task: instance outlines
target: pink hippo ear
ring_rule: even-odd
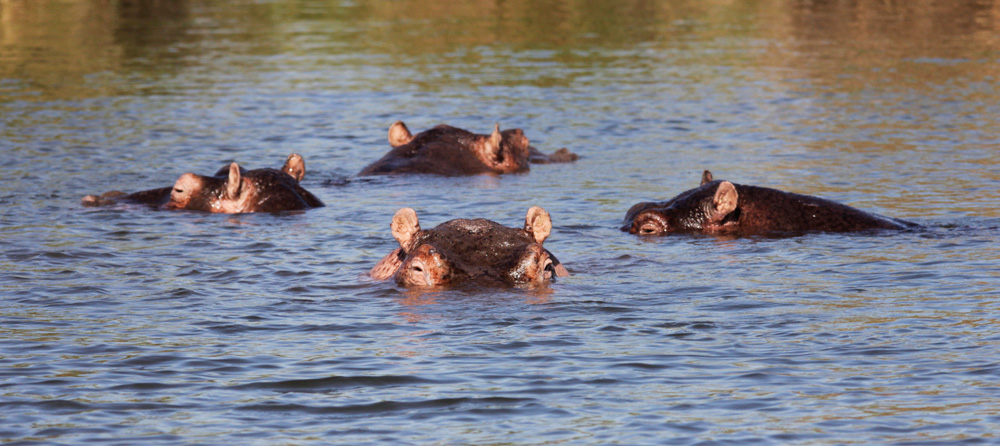
[[[721,221],[727,215],[736,209],[738,201],[738,194],[733,184],[727,181],[722,181],[717,189],[713,199],[714,213],[710,218],[716,222]]]
[[[502,137],[498,123],[496,123],[493,131],[485,143],[485,152],[488,160],[499,160],[501,149]]]
[[[281,169],[281,171],[286,173],[293,177],[293,178],[300,183],[305,174],[305,166],[304,159],[299,155],[293,152],[287,159]]]
[[[369,273],[371,277],[377,280],[384,280],[392,277],[403,263],[403,259],[401,257],[402,249],[401,247],[394,250],[383,258],[371,269]]]
[[[392,233],[395,239],[399,242],[400,247],[405,251],[413,248],[410,245],[420,228],[416,213],[412,208],[403,208],[396,212],[392,219],[391,228]]]
[[[228,180],[226,190],[227,198],[233,199],[238,198],[242,183],[241,179],[240,168],[237,163],[234,162],[230,164]]]
[[[414,138],[406,126],[402,121],[397,121],[391,125],[389,129],[388,136],[390,146],[394,148],[407,144]]]
[[[552,226],[551,220],[549,214],[542,207],[534,206],[529,209],[527,213],[524,229],[530,233],[537,243],[541,244],[550,234]]]

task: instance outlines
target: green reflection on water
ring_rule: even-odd
[[[985,82],[997,73],[996,63],[973,63],[980,58],[996,56],[1000,9],[991,2],[912,2],[899,5],[811,2],[785,0],[656,2],[652,1],[371,1],[343,2],[292,0],[266,2],[181,0],[149,2],[131,0],[0,0],[0,85],[7,97],[45,99],[89,97],[160,91],[149,86],[182,71],[207,67],[214,70],[252,71],[264,56],[281,56],[267,68],[293,72],[311,71],[329,64],[402,71],[400,76],[373,76],[431,91],[462,85],[528,85],[546,87],[569,85],[576,81],[598,82],[616,67],[640,65],[649,58],[665,64],[743,66],[790,68],[815,81],[849,93],[863,92],[867,85],[886,82],[919,88],[928,81],[938,84],[949,79]],[[693,47],[701,49],[697,56],[670,53]],[[954,60],[952,64],[935,63],[941,59]],[[118,73],[117,77],[100,76],[106,72]]]

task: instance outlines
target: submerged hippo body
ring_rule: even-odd
[[[551,231],[551,221],[548,213],[540,207],[532,207],[527,214],[524,228],[511,228],[486,219],[458,219],[445,222],[430,230],[421,230],[415,212],[409,208],[400,209],[393,217],[391,229],[400,246],[380,261],[370,272],[373,278],[381,280],[392,278],[400,285],[410,287],[440,287],[471,283],[483,285],[529,287],[541,286],[549,282],[556,276],[569,276],[568,272],[552,254],[541,245]]]
[[[735,184],[727,181],[713,180],[710,172],[706,171],[701,186],[687,191],[666,202],[636,204],[627,212],[622,230],[635,234],[656,235],[678,232],[699,232],[717,234],[744,234],[797,233],[809,231],[844,232],[884,229],[900,230],[917,226],[913,223],[862,211],[846,205],[817,197],[792,193],[768,188]]]
[[[358,175],[365,176],[391,174],[433,174],[451,176],[472,175],[488,173],[498,174],[524,172],[530,170],[529,163],[574,162],[578,157],[564,148],[550,155],[544,154],[533,147],[520,129],[499,130],[498,124],[490,135],[477,134],[447,125],[441,125],[413,136],[402,121],[398,121],[389,128],[389,141],[393,149],[380,159],[363,169]]]
[[[204,176],[191,173],[182,174],[172,187],[152,189],[128,194],[116,191],[107,193],[100,196],[88,195],[81,200],[85,206],[98,206],[124,202],[137,203],[170,210],[193,210],[220,213],[276,212],[290,210],[299,210],[323,206],[323,202],[298,184],[305,174],[304,160],[298,154],[291,154],[281,169],[268,168],[247,170],[234,163],[222,168],[212,176]]]

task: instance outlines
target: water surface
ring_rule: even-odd
[[[210,1],[0,0],[0,346],[0,438],[9,444],[749,444],[993,443],[1000,431],[1000,306],[1000,167],[999,4],[989,1],[864,4],[783,0],[643,2]],[[549,210],[555,227],[546,245],[574,274],[543,291],[461,290],[422,294],[366,278],[367,270],[395,245],[388,224],[397,208],[414,207],[426,228],[453,218],[485,217],[517,227],[533,204]],[[666,199],[696,185],[704,168],[732,181],[816,195],[924,225],[922,230],[896,234],[814,234],[791,238],[637,237],[617,231],[626,210],[637,201]],[[399,118],[417,132],[443,122],[486,134],[495,122],[520,129],[543,151],[567,147],[583,156],[576,164],[534,166],[529,174],[462,178],[406,177],[357,180],[353,175],[388,149],[385,131]],[[298,214],[233,216],[126,208],[84,208],[79,201],[84,194],[169,186],[183,172],[209,173],[234,160],[250,168],[279,166],[291,151],[304,155],[308,171],[303,184],[329,206]]]

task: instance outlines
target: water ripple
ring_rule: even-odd
[[[995,442],[1000,425],[999,323],[1000,174],[996,162],[1000,92],[996,89],[995,20],[983,2],[911,2],[885,8],[871,2],[554,2],[541,9],[512,4],[287,0],[280,9],[270,2],[73,2],[34,0],[31,9],[0,1],[4,43],[0,51],[0,206],[0,438],[10,444],[593,444],[979,444]],[[535,204],[551,212],[554,229],[544,244],[574,273],[544,290],[409,290],[365,276],[375,261],[398,246],[389,226],[396,209],[413,206],[427,228],[454,217],[484,217],[517,227]],[[923,228],[891,234],[806,234],[798,237],[636,236],[618,231],[625,210],[638,201],[663,200],[696,185],[704,168],[721,178],[821,196],[922,224]],[[504,128],[521,128],[539,150],[566,147],[582,156],[575,164],[533,166],[529,174],[449,178],[418,176],[354,178],[356,172],[386,150],[385,128],[399,118],[416,130],[445,123],[485,133],[497,121]],[[210,173],[234,160],[248,167],[276,167],[293,150],[309,160],[304,185],[328,205],[300,213],[229,215],[160,211],[141,206],[82,207],[83,194],[170,186],[183,172]]]

